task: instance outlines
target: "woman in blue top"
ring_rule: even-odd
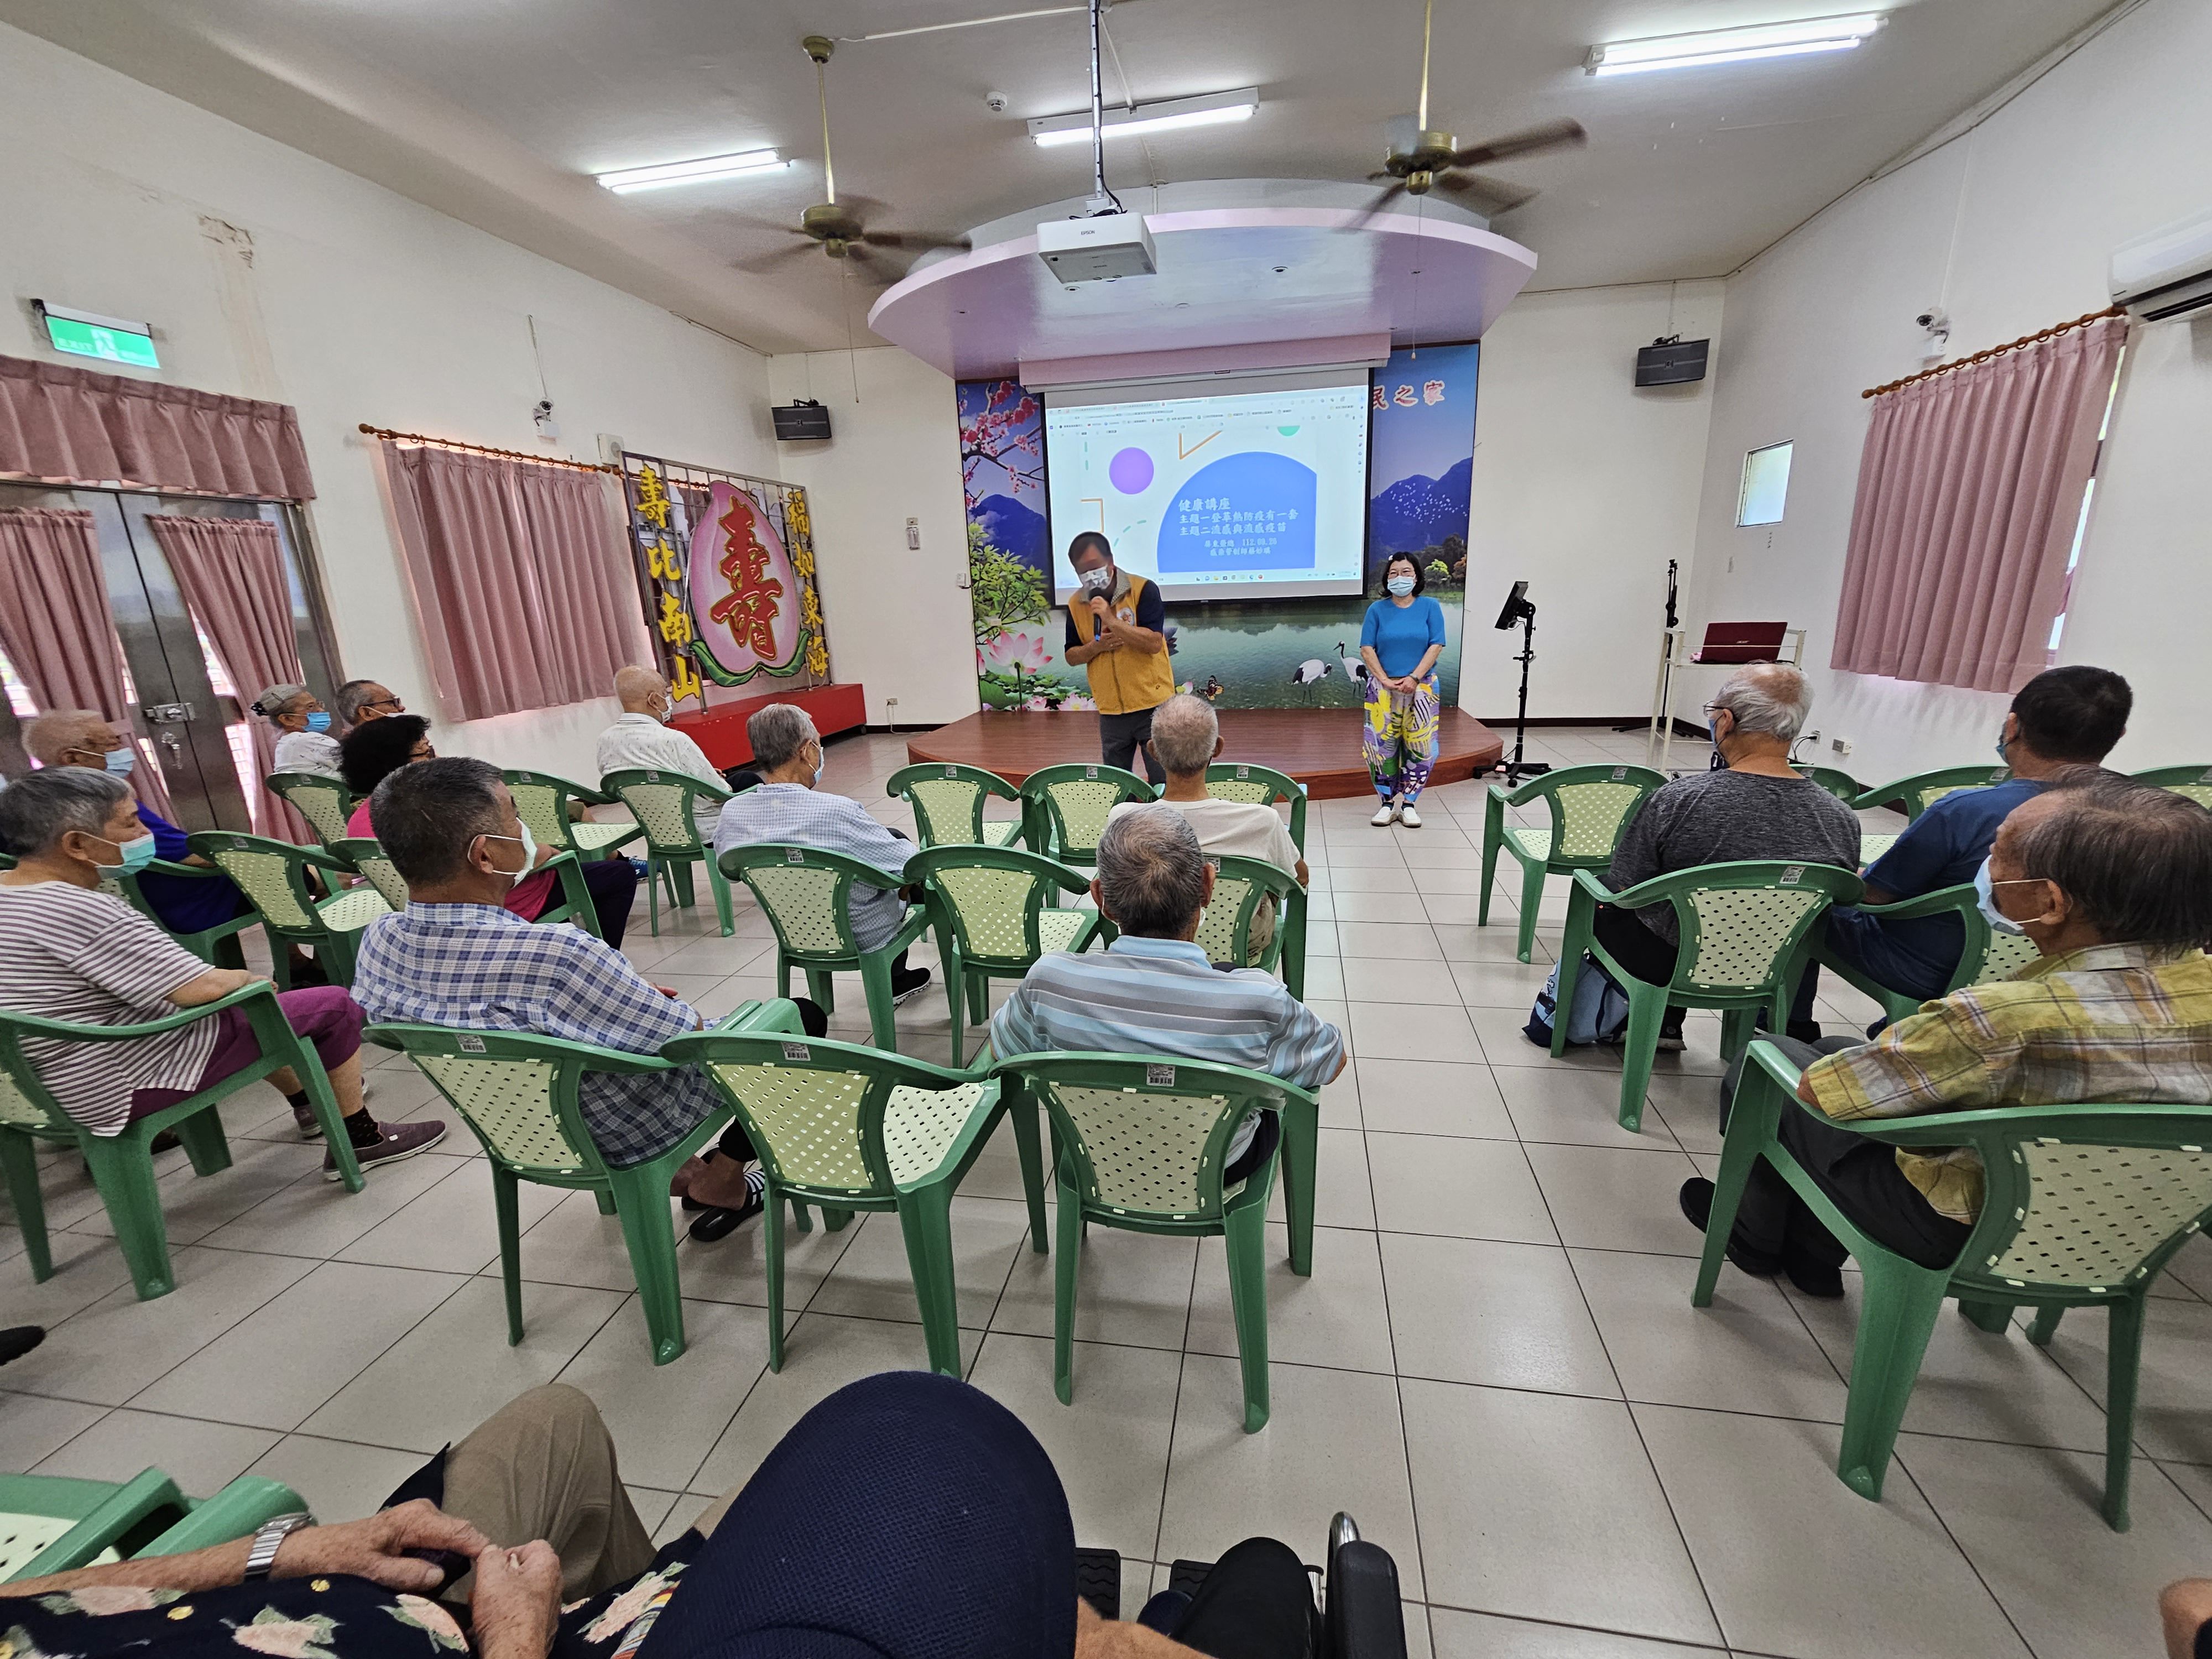
[[[1445,623],[1440,605],[1422,594],[1423,579],[1418,559],[1401,553],[1388,561],[1383,576],[1387,596],[1370,604],[1363,623],[1360,655],[1366,667],[1370,697],[1365,706],[1364,757],[1381,803],[1370,823],[1385,827],[1395,818],[1409,829],[1421,827],[1416,805],[1437,752],[1440,692],[1434,668],[1445,644]]]

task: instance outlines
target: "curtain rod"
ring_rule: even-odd
[[[542,456],[432,436],[374,427],[366,422],[358,425],[361,433],[383,440],[410,441],[539,465],[601,473],[619,473],[620,469],[611,465],[583,463],[561,458]]]
[[[1926,380],[1990,360],[2004,353],[2031,345],[2099,320],[2125,316],[2125,307],[2112,306],[1985,349],[1954,362],[1943,364],[1862,392],[1862,398],[1871,398]]]

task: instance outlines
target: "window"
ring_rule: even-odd
[[[1794,445],[1793,440],[1748,451],[1743,466],[1736,524],[1740,526],[1765,526],[1783,520]]]

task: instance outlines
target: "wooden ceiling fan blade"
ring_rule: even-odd
[[[973,246],[966,235],[924,231],[893,231],[869,230],[863,233],[857,240],[876,246],[915,252],[942,248],[956,248],[965,252]]]
[[[753,273],[766,273],[781,269],[795,258],[813,252],[817,245],[810,239],[802,243],[795,243],[763,253],[748,256],[731,262],[734,268]]]
[[[1587,132],[1579,122],[1569,118],[1544,123],[1522,131],[1470,145],[1455,152],[1449,164],[1455,167],[1477,166],[1513,156],[1533,155],[1562,148],[1578,147],[1587,143]]]
[[[1483,174],[1454,172],[1437,174],[1435,188],[1495,216],[1515,210],[1540,193],[1535,189],[1516,185]]]
[[[872,214],[888,216],[891,210],[888,204],[876,198],[848,191],[839,198],[836,205],[855,219],[862,219]]]
[[[1364,228],[1386,210],[1393,201],[1407,191],[1406,180],[1401,179],[1395,180],[1377,195],[1361,212],[1353,223],[1353,228]]]

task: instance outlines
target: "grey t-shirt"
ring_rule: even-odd
[[[1663,785],[1647,799],[1620,841],[1608,872],[1607,884],[1616,892],[1659,875],[1701,865],[1751,860],[1791,860],[1858,868],[1861,824],[1850,807],[1811,781],[1727,770],[1684,776]],[[1668,941],[1678,941],[1677,922],[1670,903],[1636,910],[1637,919]]]

